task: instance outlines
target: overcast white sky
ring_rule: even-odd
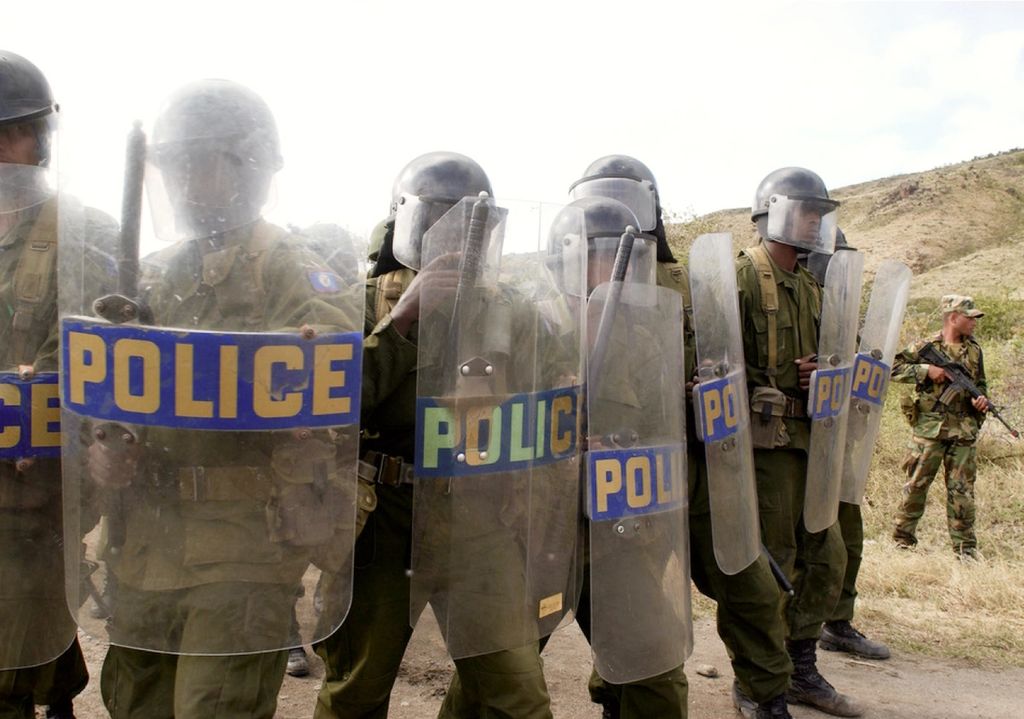
[[[19,3],[5,13],[3,47],[27,56],[48,75],[63,110],[62,168],[78,195],[117,216],[125,137],[133,118],[151,118],[163,97],[184,81],[221,76],[247,84],[266,98],[279,120],[286,165],[280,179],[280,211],[299,222],[339,221],[364,234],[387,212],[393,178],[407,161],[426,151],[444,149],[467,153],[486,168],[498,197],[563,201],[568,187],[594,158],[611,153],[633,154],[654,170],[666,208],[685,214],[748,205],[759,180],[776,167],[795,164],[813,168],[833,187],[963,160],[1024,145],[1024,3],[701,3],[625,1],[547,2],[258,1],[80,2]]]

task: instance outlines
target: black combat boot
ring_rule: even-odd
[[[756,710],[755,719],[793,719],[788,710],[785,694],[780,694],[772,699],[759,704]]]
[[[880,642],[869,640],[846,620],[839,620],[825,623],[818,643],[824,650],[844,652],[868,659],[888,659],[891,655],[887,646]]]
[[[72,700],[71,699],[47,706],[45,714],[46,719],[75,719],[75,717]]]
[[[829,714],[845,717],[860,717],[864,710],[855,700],[836,691],[834,687],[821,676],[816,667],[816,639],[805,640],[787,640],[786,645],[794,665],[790,688],[787,694],[787,700],[791,703],[800,703],[807,704]]]

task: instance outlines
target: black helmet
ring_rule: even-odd
[[[786,167],[774,171],[764,178],[758,186],[752,206],[751,219],[758,224],[758,229],[763,239],[774,241],[815,252],[831,254],[834,248],[836,209],[840,203],[829,198],[827,187],[823,181],[816,173],[801,167]]]
[[[398,263],[414,270],[420,270],[422,235],[449,210],[465,197],[478,196],[480,192],[492,193],[490,181],[480,165],[470,158],[459,153],[439,151],[421,155],[407,164],[399,174],[393,184],[391,213],[395,220],[391,251]],[[383,260],[386,247],[381,249]]]
[[[36,136],[39,165],[47,165],[51,154],[51,137],[59,107],[54,101],[50,85],[40,70],[26,58],[8,51],[0,51],[0,126],[31,123]]]
[[[160,176],[157,194],[163,193],[175,219],[171,226],[174,239],[204,236],[229,230],[257,220],[266,201],[273,176],[282,166],[277,127],[270,109],[263,99],[244,86],[225,80],[211,79],[193,82],[179,89],[171,95],[155,122],[150,140],[149,160]],[[168,232],[160,232],[161,223],[157,221],[157,231],[164,238]]]
[[[615,199],[597,196],[587,196],[575,200],[561,210],[552,223],[548,238],[549,263],[555,273],[559,287],[569,294],[583,296],[586,282],[583,276],[586,269],[584,258],[590,258],[588,262],[602,255],[607,262],[614,259],[620,238],[629,227],[636,231],[636,218],[629,207]],[[638,233],[631,253],[627,281],[653,283],[654,265],[654,242]]]
[[[826,271],[832,255],[816,252],[809,252],[798,256],[801,262],[814,276],[820,285],[824,286]],[[836,228],[835,252],[843,250],[857,250],[848,244],[845,235],[841,228]]]
[[[660,215],[657,193],[657,184],[653,174],[645,164],[634,158],[624,155],[608,155],[592,162],[585,171],[583,177],[572,184],[569,190],[571,199],[593,196],[609,197],[620,201],[632,210],[638,221],[637,229],[644,232],[652,232],[657,225]]]

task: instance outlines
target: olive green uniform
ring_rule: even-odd
[[[819,533],[808,533],[802,521],[811,423],[806,414],[807,392],[800,388],[796,359],[816,353],[821,307],[820,293],[812,275],[801,266],[791,272],[781,269],[766,251],[779,306],[775,315],[775,368],[769,368],[769,318],[764,305],[758,272],[752,259],[745,252],[737,259],[737,284],[748,388],[774,386],[785,395],[785,411],[778,432],[773,433],[773,448],[755,446],[754,457],[762,538],[765,546],[791,581],[795,592],[785,609],[788,640],[818,639],[823,621],[828,620],[839,598],[845,569],[845,550],[838,523]],[[753,424],[760,421],[756,408],[751,413]]]
[[[325,663],[325,678],[319,694],[315,715],[319,719],[338,717],[386,717],[392,688],[412,631],[410,624],[410,563],[413,493],[411,482],[414,452],[418,323],[414,324],[406,338],[391,325],[390,310],[415,276],[413,270],[403,269],[367,280],[366,295],[361,455],[377,467],[377,504],[357,542],[352,605],[341,628],[315,647]],[[446,717],[504,717],[543,718],[552,716],[537,643],[526,646],[455,661],[457,674],[439,715]]]
[[[34,643],[33,633],[45,629],[67,635],[70,646],[57,658],[41,666],[0,672],[0,718],[34,717],[33,704],[55,704],[69,701],[83,690],[89,678],[65,599],[62,541],[61,468],[59,459],[39,459],[23,473],[16,470],[13,461],[0,461],[0,592],[0,643]],[[57,200],[52,200],[28,211],[0,237],[0,305],[4,310],[4,321],[0,323],[1,369],[12,372],[21,364],[32,365],[37,372],[56,372],[58,343],[56,254],[57,228]],[[25,307],[14,284],[31,280],[18,271],[23,254],[39,251],[49,254],[50,270],[37,269],[38,299]],[[112,219],[88,208],[86,230],[94,245],[106,245],[118,232]],[[18,313],[22,320],[28,319],[28,327],[20,333],[13,329]],[[31,553],[18,550],[33,546]]]
[[[954,361],[962,365],[982,393],[988,393],[981,347],[973,337],[965,337],[960,344],[945,344],[939,334],[930,340],[911,345],[896,356],[892,373],[893,382],[915,383],[915,396],[905,409],[913,431],[908,453],[902,465],[908,479],[903,488],[903,500],[896,517],[896,525],[893,536],[898,543],[910,546],[917,544],[916,527],[924,512],[928,490],[940,467],[944,467],[947,492],[947,521],[954,552],[972,554],[976,550],[974,488],[976,476],[976,439],[985,414],[973,409],[970,396],[962,390],[943,398],[949,386],[946,382],[936,383],[927,377],[927,366],[917,354],[929,341]]]
[[[311,486],[317,462],[330,479],[335,448],[321,432],[302,440],[287,432],[212,433],[201,435],[185,430],[156,427],[145,429],[146,465],[125,491],[124,542],[110,566],[118,581],[110,633],[112,642],[158,644],[170,654],[111,645],[103,664],[101,685],[104,703],[113,718],[273,717],[287,659],[287,651],[265,651],[266,647],[287,647],[291,637],[291,610],[301,578],[311,560],[311,549],[299,535],[330,530],[316,525],[327,520],[292,516],[283,508]],[[282,229],[260,221],[225,234],[216,246],[208,240],[185,241],[146,259],[139,289],[158,326],[233,331],[293,330],[307,324],[319,332],[358,326],[340,291],[315,289],[310,276],[324,271],[322,262]]]

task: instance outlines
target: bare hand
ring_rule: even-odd
[[[802,390],[809,390],[811,373],[818,369],[817,356],[812,354],[793,361],[797,365],[799,376],[799,385]]]
[[[990,406],[989,402],[985,396],[980,396],[972,400],[972,404],[975,409],[980,412],[986,412]]]
[[[458,262],[460,253],[449,253],[438,257],[420,271],[403,293],[391,313],[392,324],[401,335],[405,336],[412,325],[422,314],[431,312],[444,297],[454,296],[459,278]],[[428,305],[421,302],[424,295],[428,298]]]
[[[943,383],[947,381],[947,377],[944,369],[936,365],[928,365],[927,377],[935,383]]]

